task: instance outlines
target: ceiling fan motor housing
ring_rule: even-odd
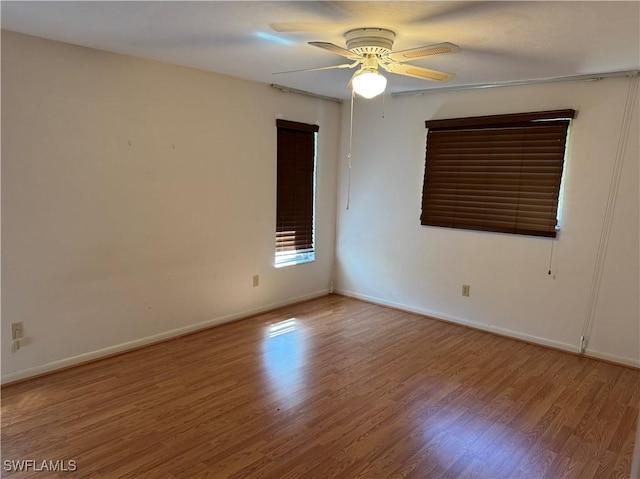
[[[356,54],[364,56],[371,54],[379,56],[386,55],[391,52],[396,34],[390,30],[379,28],[360,28],[346,32],[345,37],[347,49]]]

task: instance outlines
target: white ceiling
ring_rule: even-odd
[[[1,1],[1,25],[5,29],[89,47],[193,67],[266,83],[275,83],[328,96],[346,98],[349,94],[346,85],[353,70],[335,70],[278,75],[274,72],[344,63],[345,59],[331,52],[307,45],[307,41],[327,41],[344,47],[344,31],[360,27],[379,27],[391,29],[397,33],[394,51],[448,41],[461,46],[462,53],[419,59],[415,65],[456,73],[458,77],[447,83],[431,82],[388,74],[388,93],[456,85],[467,85],[640,69],[640,1],[537,1],[533,2],[437,1],[203,1],[113,1],[57,2]]]

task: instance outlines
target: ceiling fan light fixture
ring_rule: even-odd
[[[352,78],[352,88],[355,93],[365,98],[370,99],[384,92],[387,83],[387,79],[377,71],[373,70],[361,70]]]

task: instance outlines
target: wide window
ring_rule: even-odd
[[[282,120],[277,120],[277,204],[275,267],[309,262],[315,260],[314,241],[315,173],[316,151],[316,139],[319,126]]]
[[[426,225],[551,237],[556,236],[558,206],[569,121],[576,115],[574,110],[553,111],[430,121],[425,122],[428,130],[421,224]]]

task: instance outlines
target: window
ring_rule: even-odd
[[[456,119],[426,121],[428,130],[425,174],[423,190],[421,224],[426,225],[551,237],[556,236],[558,206],[569,121],[576,115],[574,110],[552,111]]]
[[[314,216],[316,141],[319,126],[282,120],[277,120],[277,202],[275,267],[314,261],[315,257],[314,244]]]

